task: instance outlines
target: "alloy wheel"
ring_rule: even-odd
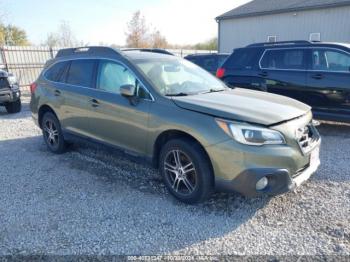
[[[54,147],[58,146],[59,140],[59,132],[55,124],[52,120],[49,119],[45,121],[43,130],[44,130],[46,141],[49,146]]]
[[[164,169],[166,177],[172,188],[176,193],[185,196],[191,195],[196,188],[197,184],[197,173],[193,162],[189,156],[180,150],[171,150],[166,156],[164,160]]]

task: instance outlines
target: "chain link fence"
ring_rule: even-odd
[[[56,47],[54,48],[46,47],[24,46],[0,46],[0,69],[2,69],[12,73],[17,77],[22,90],[29,90],[29,85],[35,81],[43,68],[47,60],[54,58],[56,54],[61,48]],[[183,57],[190,54],[199,53],[214,53],[217,51],[203,50],[194,50],[172,49],[167,50],[178,56]]]

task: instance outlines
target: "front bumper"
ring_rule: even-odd
[[[217,191],[232,192],[237,192],[248,197],[253,197],[265,194],[270,195],[275,195],[284,193],[294,189],[310,178],[317,170],[320,164],[319,155],[319,149],[322,141],[320,137],[310,152],[304,154],[299,147],[287,145],[275,145],[259,147],[249,146],[239,144],[231,140],[206,148],[212,163],[215,175],[215,186]],[[268,186],[260,191],[256,189],[256,183],[264,177],[268,178]]]
[[[15,89],[5,88],[4,89],[0,89],[0,104],[4,104],[14,102],[20,99],[21,93],[19,89]]]
[[[296,173],[292,174],[286,169],[266,168],[258,168],[246,170],[242,172],[233,180],[227,180],[219,178],[216,179],[216,188],[218,191],[229,192],[237,192],[248,197],[254,197],[265,194],[268,195],[276,195],[285,193],[294,189],[302,184],[310,178],[317,170],[320,164],[319,157],[317,153],[317,159],[311,160],[307,166]],[[262,190],[257,190],[256,187],[257,182],[265,176],[268,180],[268,185]],[[312,151],[318,150],[319,146]]]

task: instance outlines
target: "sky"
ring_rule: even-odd
[[[67,21],[70,25],[75,35],[78,40],[88,44],[111,44],[124,45],[126,37],[127,23],[131,18],[133,13],[139,10],[145,17],[147,22],[151,28],[157,28],[167,39],[170,44],[193,44],[205,41],[213,37],[217,36],[217,24],[214,18],[242,4],[249,2],[249,0],[155,0],[52,0],[0,0],[0,6],[1,10],[4,15],[4,22],[13,24],[22,28],[26,31],[30,42],[34,44],[40,44],[44,42],[50,32],[55,32],[62,21]]]

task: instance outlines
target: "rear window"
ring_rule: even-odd
[[[207,56],[202,58],[202,64],[203,68],[207,69],[208,70],[213,71],[217,69],[217,57],[213,56]]]
[[[264,55],[262,59],[260,64],[262,69],[292,69],[290,70],[297,69],[306,69],[305,56],[305,50],[301,49],[291,49],[287,50],[287,49],[283,50],[279,49],[277,50],[267,50]]]
[[[219,55],[218,58],[218,67],[220,67],[224,64],[226,60],[229,56],[230,55]]]
[[[56,64],[49,68],[45,74],[45,76],[48,80],[56,82],[64,82],[64,76],[68,66],[69,62],[60,62]]]
[[[68,74],[67,79],[67,83],[72,85],[76,85],[86,87],[92,87],[93,76],[94,72],[95,64],[95,60],[85,59],[83,60],[73,60],[71,63]]]
[[[251,69],[254,67],[254,63],[256,56],[260,53],[259,49],[251,49],[247,48],[245,49],[236,49],[232,54],[226,61],[224,65],[224,67],[230,68],[233,69]]]

